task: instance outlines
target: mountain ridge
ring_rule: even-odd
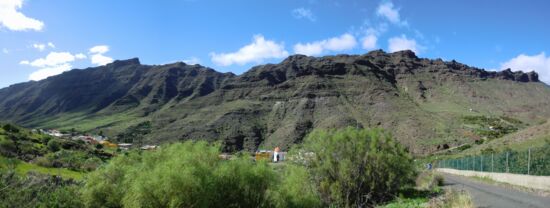
[[[471,141],[464,131],[469,131],[461,121],[461,116],[473,114],[483,116],[511,116],[528,124],[550,118],[550,110],[543,104],[550,102],[550,88],[539,81],[537,72],[513,72],[509,69],[498,72],[487,71],[454,61],[420,58],[412,51],[401,51],[392,53],[376,50],[362,55],[340,55],[317,57],[298,55],[290,56],[279,63],[255,66],[242,74],[222,73],[200,65],[188,65],[182,62],[162,65],[142,65],[138,58],[118,60],[104,66],[73,70],[44,80],[13,85],[0,90],[0,119],[15,122],[28,127],[69,128],[90,131],[102,131],[115,136],[142,122],[151,122],[154,129],[150,134],[142,136],[144,141],[154,143],[178,140],[193,139],[221,140],[227,151],[254,150],[260,147],[281,146],[285,148],[300,141],[312,128],[338,128],[346,126],[379,127],[387,129],[414,152],[420,154],[434,151],[445,144],[452,146]],[[521,103],[529,97],[532,101]]]

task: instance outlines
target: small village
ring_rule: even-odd
[[[92,145],[96,145],[100,144],[104,147],[113,148],[119,149],[125,151],[129,150],[132,148],[137,148],[131,143],[115,143],[111,141],[108,137],[100,135],[61,132],[61,131],[54,129],[33,129],[32,131],[36,133],[40,133],[56,137],[74,140],[75,141],[82,141],[88,144]],[[285,161],[287,152],[283,152],[279,147],[276,147],[272,150],[263,150],[265,149],[258,150],[254,153],[253,160],[257,161],[261,160],[265,160],[270,161],[274,163],[281,162]],[[156,145],[146,144],[138,148],[144,150],[155,150],[160,146]],[[224,153],[219,156],[222,159],[230,160],[233,156],[229,153]]]
[[[100,135],[83,134],[77,133],[64,133],[58,130],[54,129],[33,129],[32,132],[46,134],[51,136],[69,139],[76,141],[82,141],[88,144],[95,145],[99,144],[105,147],[116,148],[122,150],[128,150],[135,146],[131,143],[115,143],[111,141],[108,137]],[[153,150],[158,148],[158,145],[152,145],[149,144],[138,147],[142,150]]]

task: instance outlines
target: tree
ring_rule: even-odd
[[[340,130],[316,130],[307,136],[301,146],[292,150],[291,155],[298,164],[302,164],[309,169],[310,178],[317,187],[322,201],[326,206],[343,207],[361,207],[370,206],[393,198],[400,188],[413,182],[414,174],[414,168],[412,159],[405,149],[394,140],[390,135],[379,129],[359,129],[347,128]]]

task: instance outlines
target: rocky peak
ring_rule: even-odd
[[[377,49],[379,50],[374,50],[367,53],[366,55],[369,56],[385,56],[387,53],[381,49]]]
[[[391,57],[402,58],[414,59],[418,59],[418,58],[415,53],[411,50],[401,50],[403,51],[399,51],[391,53],[390,54]]]
[[[139,58],[130,58],[132,59],[122,60],[116,60],[113,62],[106,65],[108,67],[118,68],[123,66],[130,65],[139,65],[141,64],[139,60]]]
[[[296,55],[292,55],[288,57],[282,62],[283,64],[287,63],[291,63],[300,62],[312,57],[309,57],[305,55],[298,54]]]
[[[514,72],[509,68],[506,69],[499,72],[496,72],[495,77],[497,78],[522,82],[537,82],[539,81],[537,73],[533,71],[531,72],[525,73],[521,71],[516,71]]]

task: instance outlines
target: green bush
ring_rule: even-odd
[[[95,147],[97,149],[103,149],[103,145],[101,144],[96,144]]]
[[[269,207],[273,205],[269,190],[277,187],[278,179],[274,169],[264,162],[256,163],[246,157],[238,157],[228,161],[219,159],[219,145],[209,145],[204,142],[186,142],[163,147],[154,152],[132,152],[115,158],[107,165],[90,174],[83,190],[83,201],[89,207]]]
[[[79,186],[73,181],[68,181],[58,178],[34,173],[24,176],[20,176],[11,171],[7,171],[0,169],[0,187],[2,188],[0,192],[0,207],[10,207],[14,208],[25,207],[58,207],[60,208],[83,207],[79,194]]]
[[[463,151],[472,147],[471,144],[466,144],[461,146],[460,145],[457,149],[460,151]]]
[[[91,171],[96,170],[99,166],[103,164],[103,161],[100,159],[96,157],[93,157],[86,159],[81,166],[80,169],[86,171]]]
[[[277,207],[299,208],[304,207],[322,207],[320,197],[316,188],[317,188],[314,182],[311,178],[309,173],[307,169],[301,166],[292,165],[288,165],[284,168],[284,172],[280,175],[283,177],[282,182],[278,185],[276,189],[272,194],[273,204]]]
[[[49,150],[53,152],[56,152],[60,150],[61,144],[57,139],[52,139],[48,141],[47,145]]]
[[[414,165],[411,157],[402,146],[397,143],[391,136],[379,129],[363,130],[349,128],[341,130],[317,130],[308,135],[300,148],[292,150],[291,155],[297,160],[304,159],[298,163],[305,165],[309,170],[310,179],[316,185],[324,206],[343,207],[360,207],[371,206],[377,203],[392,199],[402,187],[412,184],[414,180]]]
[[[15,125],[9,124],[5,124],[3,127],[3,129],[7,132],[15,133],[19,133],[19,127],[18,129]]]
[[[53,165],[51,161],[49,159],[45,157],[39,157],[35,159],[34,163],[37,165],[44,167],[52,167]]]
[[[15,144],[12,140],[7,139],[4,139],[0,140],[0,154],[4,155],[5,156],[12,156],[16,154],[17,150],[17,148]]]

